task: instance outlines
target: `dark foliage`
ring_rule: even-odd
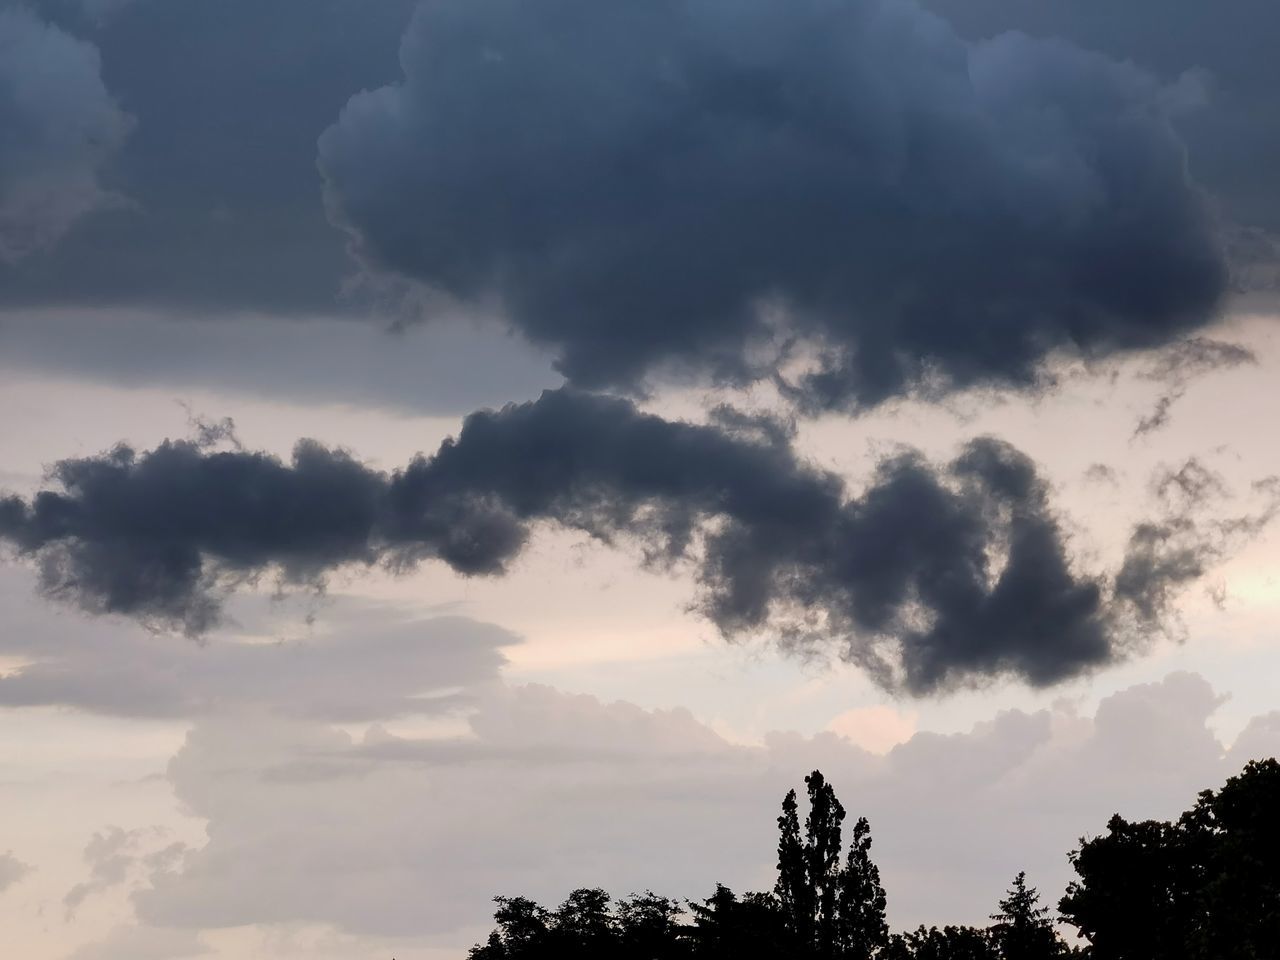
[[[997,960],[998,956],[987,931],[967,926],[947,926],[943,928],[921,926],[916,931],[903,934],[895,934],[879,957],[883,960]]]
[[[1218,791],[1201,792],[1194,807],[1174,822],[1130,822],[1117,815],[1109,821],[1106,834],[1083,842],[1070,858],[1079,878],[1070,885],[1059,906],[1063,919],[1076,927],[1090,945],[1089,956],[1097,960],[1250,960],[1276,956],[1280,945],[1280,830],[1275,815],[1280,802],[1280,763],[1273,759],[1249,764]]]
[[[988,932],[989,939],[997,956],[1004,960],[1038,960],[1061,955],[1065,952],[1049,918],[1049,908],[1039,906],[1037,890],[1027,886],[1025,872],[1019,872],[1005,898],[1000,901],[998,912],[990,916],[993,923]]]
[[[1077,928],[1081,944],[1068,946],[1024,873],[1017,873],[986,929],[967,926],[924,927],[890,936],[886,922],[886,895],[871,855],[870,827],[859,818],[842,865],[844,807],[820,771],[805,778],[809,810],[802,824],[796,791],[786,794],[778,821],[778,878],[773,892],[738,895],[721,883],[706,901],[682,903],[647,892],[615,903],[600,889],[577,889],[553,912],[523,898],[498,898],[494,933],[470,952],[470,960],[564,960],[593,957],[627,960],[1066,960],[1270,960],[1280,954],[1280,829],[1274,812],[1280,805],[1280,761],[1253,762],[1218,791],[1203,791],[1193,808],[1174,822],[1129,822],[1115,815],[1104,835],[1085,841],[1069,857],[1078,875],[1059,904],[1061,920]]]
[[[802,824],[796,791],[786,794],[778,821],[778,878],[773,892],[738,895],[720,883],[712,896],[701,902],[680,903],[648,892],[613,904],[602,889],[577,889],[553,912],[523,898],[497,898],[496,928],[485,943],[472,948],[469,960],[544,960],[595,957],[634,960],[989,960],[1047,960],[1066,953],[1020,873],[1008,898],[1000,903],[1001,916],[1018,935],[1030,929],[1037,935],[1024,939],[971,928],[931,929],[890,937],[886,920],[886,896],[870,852],[872,842],[867,819],[857,819],[845,857],[842,833],[845,809],[820,771],[805,777],[809,811]]]

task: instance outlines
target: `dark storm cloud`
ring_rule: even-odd
[[[287,464],[265,454],[172,441],[144,454],[122,447],[101,456],[62,461],[53,468],[51,486],[30,500],[0,499],[0,538],[37,566],[45,593],[95,612],[118,613],[197,634],[215,625],[226,590],[266,573],[292,583],[313,583],[335,568],[379,563],[398,570],[439,559],[462,574],[500,575],[520,553],[539,524],[556,524],[608,542],[638,546],[650,564],[692,564],[701,588],[697,606],[726,636],[767,635],[794,649],[835,652],[869,671],[882,685],[922,693],[999,674],[1045,685],[1107,663],[1160,626],[1160,615],[1121,617],[1138,595],[1135,588],[1075,573],[1065,537],[1047,502],[1046,486],[1027,457],[994,438],[971,441],[952,462],[940,466],[907,449],[880,462],[864,491],[851,497],[838,477],[802,462],[788,442],[786,428],[720,412],[720,425],[695,425],[642,414],[627,400],[550,390],[537,401],[471,415],[457,437],[391,475],[374,471],[342,453],[304,441]],[[1169,579],[1163,568],[1146,577]]]
[[[64,596],[93,612],[117,612],[184,625],[190,633],[204,632],[218,620],[217,584],[256,575],[270,565],[279,565],[289,582],[306,582],[339,565],[376,559],[369,538],[386,481],[345,455],[309,442],[300,443],[289,466],[263,453],[209,453],[196,444],[179,442],[139,455],[124,445],[101,457],[62,461],[53,468],[52,477],[65,492],[41,492],[29,506],[16,498],[0,499],[0,531],[22,552],[38,556],[42,581],[53,596]]]
[[[104,84],[137,122],[131,138],[102,175],[105,185],[128,202],[79,224],[54,249],[11,268],[0,265],[0,302],[8,305],[139,304],[292,313],[351,309],[340,297],[344,276],[353,272],[341,238],[325,218],[315,160],[315,140],[354,92],[390,81],[398,72],[396,49],[415,0],[128,0],[42,0],[37,9],[66,31],[91,41],[100,51]]]
[[[820,347],[819,370],[794,385],[801,401],[818,406],[865,406],[914,388],[1033,383],[1046,355],[1059,347],[1094,354],[1162,343],[1209,321],[1226,283],[1219,245],[1166,114],[1172,95],[1139,69],[1059,43],[1012,35],[970,44],[909,1],[668,0],[639,4],[585,0],[441,0],[420,7],[402,45],[403,82],[355,96],[319,143],[332,218],[349,231],[359,255],[373,271],[414,279],[466,301],[497,303],[524,334],[559,350],[563,369],[578,386],[633,385],[657,365],[695,366],[733,379],[764,373],[745,359],[766,333]]]
[[[1280,58],[1275,57],[1274,38],[1280,35],[1280,6],[1268,0],[1040,0],[925,0],[925,5],[950,19],[967,37],[980,40],[1014,28],[1047,37],[1062,37],[1121,59],[1129,59],[1169,80],[1183,76],[1203,89],[1203,104],[1176,117],[1177,126],[1188,142],[1193,173],[1216,193],[1233,220],[1280,231],[1280,190],[1276,189],[1275,172],[1280,166]]]
[[[100,182],[101,169],[125,139],[131,123],[103,84],[97,50],[19,6],[0,2],[0,287],[6,272],[32,255],[47,250],[83,217],[116,201]]]

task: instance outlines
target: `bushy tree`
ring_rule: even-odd
[[[573,891],[553,914],[550,941],[559,957],[593,960],[618,947],[620,930],[618,922],[611,912],[611,899],[608,893],[598,888],[586,888]]]
[[[751,960],[755,958],[779,958],[796,955],[797,946],[778,900],[770,894],[749,893],[739,898],[727,887],[717,883],[715,894],[701,903],[690,903],[689,908],[693,918],[686,935],[696,960]]]
[[[540,956],[545,947],[549,931],[549,915],[546,910],[531,900],[521,897],[497,897],[494,902],[499,906],[494,915],[496,926],[485,945],[473,948],[469,955],[474,960],[527,960]]]
[[[1117,815],[1108,822],[1106,834],[1084,841],[1070,857],[1077,875],[1059,904],[1060,913],[1088,942],[1092,960],[1253,960],[1280,955],[1280,804],[1280,763],[1272,759],[1249,764],[1218,791],[1202,792],[1195,805],[1175,822],[1130,822]]]
[[[1182,826],[1158,821],[1130,822],[1117,815],[1108,822],[1106,834],[1083,843],[1069,858],[1079,878],[1069,884],[1059,906],[1060,915],[1088,941],[1095,960],[1169,960],[1186,958],[1200,921],[1194,916],[1198,909],[1191,879],[1195,857]]]
[[[999,960],[986,931],[966,926],[927,927],[921,926],[916,931],[903,934],[896,934],[889,938],[884,949],[878,955],[878,960]]]
[[[1202,857],[1188,882],[1198,887],[1202,928],[1197,946],[1201,955],[1243,960],[1280,956],[1280,762],[1271,759],[1249,763],[1240,774],[1229,779],[1219,792],[1203,791],[1195,807],[1181,818],[1181,827],[1194,838],[1191,845]]]
[[[635,895],[620,902],[617,908],[617,921],[620,957],[630,960],[654,960],[654,958],[687,957],[691,953],[689,941],[682,936],[684,932],[683,918],[684,912],[678,902],[646,891],[644,895]]]

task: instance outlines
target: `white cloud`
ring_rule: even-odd
[[[158,873],[135,901],[144,922],[197,929],[258,924],[328,924],[355,936],[464,936],[486,920],[492,895],[519,893],[554,903],[575,885],[602,885],[619,894],[650,888],[678,896],[705,896],[717,880],[745,889],[771,885],[775,811],[783,793],[814,767],[824,769],[852,814],[870,817],[895,923],[981,921],[1016,870],[1026,869],[1047,897],[1055,897],[1069,876],[1065,854],[1083,834],[1102,830],[1110,814],[1168,817],[1189,805],[1199,790],[1219,783],[1250,756],[1280,747],[1280,719],[1257,719],[1235,750],[1225,751],[1205,725],[1221,700],[1197,675],[1179,674],[1108,697],[1090,718],[1063,706],[1037,712],[1006,711],[960,735],[918,734],[880,758],[835,735],[773,734],[762,749],[730,745],[685,711],[647,711],[536,687],[493,687],[482,695],[465,737],[407,738],[376,727],[360,738],[323,724],[279,719],[267,722],[221,717],[200,721],[169,768],[180,801],[208,822],[209,843],[176,869]]]

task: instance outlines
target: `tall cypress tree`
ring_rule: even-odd
[[[833,789],[818,770],[804,778],[809,794],[810,812],[806,820],[806,835],[805,852],[808,877],[814,907],[812,944],[817,957],[828,960],[836,956],[839,929],[838,906],[840,887],[840,860],[842,849],[842,824],[846,814]]]
[[[819,770],[805,778],[810,809],[801,835],[796,792],[790,790],[783,802],[783,813],[779,818],[778,879],[775,891],[789,931],[806,955],[824,960],[869,960],[887,940],[886,899],[877,868],[870,858],[870,828],[865,818],[857,822],[847,860],[841,866],[842,826],[847,812]]]
[[[846,863],[841,875],[838,906],[840,955],[851,960],[869,960],[888,943],[889,932],[886,918],[887,900],[878,868],[870,857],[871,839],[868,821],[860,817],[855,825]]]
[[[784,797],[782,814],[777,820],[779,831],[777,878],[775,889],[788,930],[798,943],[808,944],[812,941],[815,907],[812,888],[809,882],[805,847],[800,835],[797,795],[793,789]]]

